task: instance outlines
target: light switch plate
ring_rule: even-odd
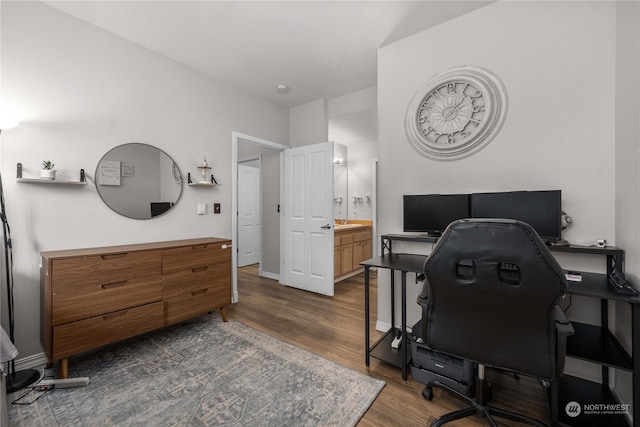
[[[197,206],[197,213],[198,215],[202,215],[206,214],[206,204],[202,203],[198,203]]]

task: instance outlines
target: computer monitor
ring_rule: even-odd
[[[470,201],[468,194],[429,194],[425,195],[403,195],[403,227],[405,232],[421,232],[436,236],[441,234],[451,221],[470,217]]]
[[[545,191],[517,191],[509,192],[477,193],[471,194],[471,216],[475,218],[500,218],[513,219],[525,222],[532,226],[541,237],[546,240],[557,241],[561,240],[561,190],[549,190]]]

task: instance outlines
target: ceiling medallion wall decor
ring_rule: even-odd
[[[445,71],[434,76],[414,94],[407,111],[405,121],[407,135],[412,146],[423,156],[437,160],[447,161],[460,159],[474,154],[486,146],[498,133],[506,117],[508,100],[506,90],[500,79],[490,71],[477,66],[460,66]]]

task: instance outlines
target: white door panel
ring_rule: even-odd
[[[259,263],[261,254],[261,238],[260,185],[260,169],[255,167],[248,166],[239,164],[238,170],[238,267]]]
[[[283,199],[284,231],[283,235],[284,257],[280,280],[282,284],[327,295],[333,295],[333,154],[333,143],[328,142],[287,149],[284,154],[284,195]]]

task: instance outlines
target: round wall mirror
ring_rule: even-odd
[[[163,214],[172,208],[178,201],[182,192],[183,185],[180,171],[173,159],[163,151],[151,145],[140,143],[128,143],[116,147],[106,153],[99,162],[95,174],[95,184],[98,192],[105,203],[116,212],[124,216],[135,219],[149,219]]]

